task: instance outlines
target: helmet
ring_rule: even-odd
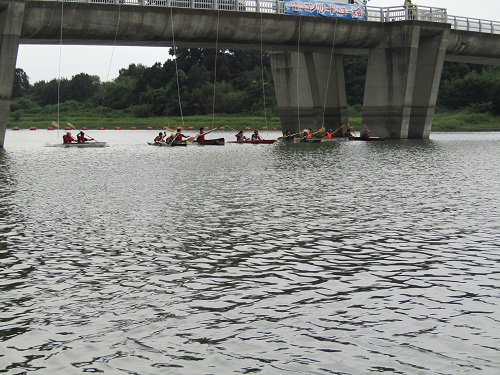
[[[328,129],[328,132],[332,132],[332,129]]]

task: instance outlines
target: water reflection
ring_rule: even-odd
[[[1,203],[2,283],[1,337],[4,372],[35,371],[94,372],[156,374],[160,372],[179,373],[362,373],[386,371],[406,373],[493,372],[498,367],[496,318],[499,211],[498,166],[483,161],[498,154],[498,143],[465,135],[443,135],[424,142],[347,142],[323,145],[228,146],[162,150],[136,140],[108,134],[117,138],[108,149],[82,150],[12,147],[0,161],[3,190]]]

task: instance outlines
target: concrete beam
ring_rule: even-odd
[[[278,109],[280,114],[282,129],[296,133],[306,128],[318,129],[323,127],[337,129],[343,124],[347,124],[347,106],[343,62],[343,57],[338,55],[311,53],[304,53],[272,52],[270,57]]]
[[[413,138],[428,138],[430,132],[445,53],[445,48],[449,31],[449,24],[436,24],[434,32],[429,32],[416,25],[405,23],[386,24],[386,40],[375,48],[371,50],[369,56],[363,108],[363,123],[375,135],[384,137],[400,139]]]
[[[22,23],[24,15],[24,1],[15,1],[17,2],[5,3],[0,3],[0,147],[4,146],[7,123],[9,114],[12,91],[15,72],[18,49],[21,32]]]

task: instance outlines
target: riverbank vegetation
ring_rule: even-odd
[[[118,128],[159,129],[178,126],[198,128],[203,126],[233,129],[257,128],[280,129],[280,125],[272,76],[268,55],[253,51],[218,51],[216,57],[214,49],[171,49],[170,54],[176,56],[176,61],[170,60],[149,67],[133,64],[120,70],[119,77],[109,82],[101,82],[99,77],[81,73],[72,77],[32,83],[21,67],[16,72],[8,127],[31,128],[47,128],[54,120],[64,125],[68,122],[80,127],[113,129]],[[437,108],[433,123],[433,131],[465,131],[500,130],[500,68],[456,63],[445,63],[437,103]],[[345,57],[344,62],[349,121],[355,128],[361,127],[361,114],[367,61],[366,57]]]

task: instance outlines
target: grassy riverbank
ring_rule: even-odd
[[[281,130],[281,125],[278,117],[271,117],[267,119],[261,117],[212,115],[184,117],[160,117],[140,118],[109,116],[105,117],[93,116],[82,116],[67,114],[61,114],[58,121],[61,127],[65,127],[68,122],[79,128],[86,127],[90,129],[96,129],[100,128],[111,129],[119,128],[124,129],[129,129],[133,128],[142,129],[152,128],[161,130],[165,127],[173,128],[180,126],[186,129],[191,127],[196,130],[201,127],[218,128],[223,126],[226,130],[255,129],[261,129],[266,128],[270,130],[274,129]],[[500,131],[500,118],[484,113],[471,113],[467,111],[436,113],[434,117],[432,131]],[[28,128],[46,129],[52,126],[52,122],[57,120],[57,115],[41,113],[42,114],[27,114],[18,119],[9,118],[8,128],[30,129]],[[349,123],[358,131],[361,126],[361,113],[355,108],[349,108]]]

